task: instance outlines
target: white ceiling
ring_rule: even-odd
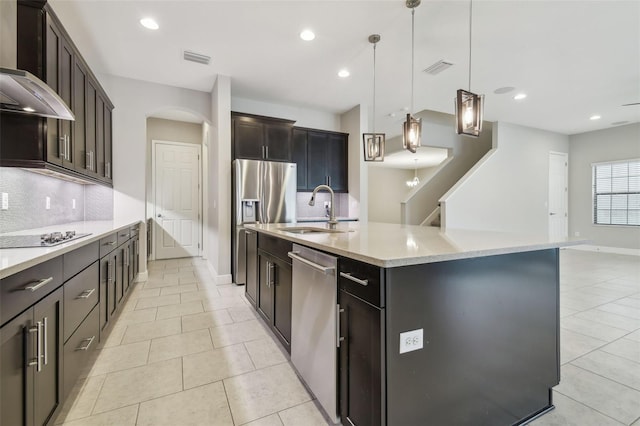
[[[209,92],[218,73],[231,76],[233,96],[341,113],[360,103],[372,103],[372,47],[367,40],[370,34],[379,33],[382,37],[377,49],[377,102],[376,129],[391,137],[400,134],[403,109],[410,106],[411,18],[403,0],[300,0],[296,1],[136,0],[51,0],[52,6],[92,68],[98,72]],[[613,122],[640,122],[640,106],[620,106],[627,103],[640,102],[640,1],[606,1],[474,0],[473,9],[472,91],[485,94],[485,119],[505,121],[570,134],[611,127]],[[425,0],[416,10],[415,111],[427,109],[453,114],[455,89],[468,88],[468,2]],[[207,66],[183,61],[181,52],[186,49],[212,56],[211,64]],[[421,71],[442,58],[456,64],[435,77]],[[498,95],[493,90],[509,85],[528,94],[526,101],[513,101],[513,93]],[[146,15],[157,19],[161,29],[149,32],[137,22]],[[315,30],[316,40],[304,43],[297,35],[306,27]],[[341,80],[336,73],[345,66],[352,76]],[[599,121],[588,120],[593,113],[603,116]]]

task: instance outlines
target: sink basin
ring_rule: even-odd
[[[348,231],[333,229],[314,227],[310,227],[306,226],[304,227],[285,227],[279,228],[281,231],[299,234],[325,233],[344,233]]]

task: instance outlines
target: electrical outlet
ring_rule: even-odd
[[[51,202],[50,197],[46,196],[48,197],[45,197],[45,209],[48,210],[51,208]]]
[[[5,192],[2,192],[1,209],[4,210],[8,210],[9,208],[9,194]]]
[[[72,209],[76,209],[76,199],[72,199]]]
[[[324,201],[324,208],[330,208],[330,204],[332,204],[328,201]]]
[[[418,350],[423,348],[423,329],[417,329],[409,331],[400,333],[400,341],[399,352],[400,354],[413,351]]]

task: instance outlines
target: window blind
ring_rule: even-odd
[[[605,163],[592,164],[593,178],[593,224],[619,225],[629,225],[640,226],[640,159]]]

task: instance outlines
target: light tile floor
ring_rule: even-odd
[[[148,282],[136,284],[117,322],[106,340],[100,343],[96,361],[87,378],[79,382],[57,420],[64,425],[249,425],[254,426],[327,425],[312,398],[299,381],[283,350],[246,301],[243,287],[232,285],[215,285],[203,262],[195,258],[150,262]],[[561,384],[553,390],[556,409],[530,424],[537,426],[640,425],[640,259],[636,257],[570,250],[561,250]]]

